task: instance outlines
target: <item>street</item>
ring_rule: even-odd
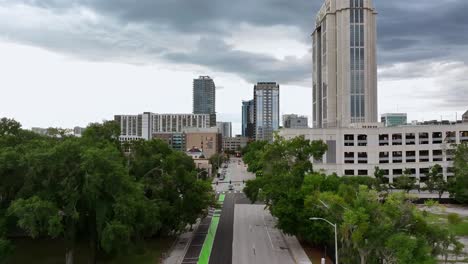
[[[241,159],[233,157],[225,170],[225,178],[222,182],[216,178],[212,182],[217,195],[218,202],[221,206],[214,215],[202,220],[201,224],[196,231],[186,251],[183,263],[214,264],[278,264],[311,263],[303,259],[307,258],[299,243],[291,243],[291,238],[287,239],[275,226],[275,220],[263,204],[251,204],[242,191],[245,185],[242,181],[246,181],[255,177],[252,173],[248,172]],[[233,186],[233,190],[229,190],[230,181]]]

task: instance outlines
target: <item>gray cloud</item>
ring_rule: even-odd
[[[291,83],[306,79],[310,76],[310,66],[307,62],[310,56],[300,59],[293,57],[286,58],[283,60],[279,60],[267,55],[253,53],[235,50],[230,46],[218,39],[202,38],[199,42],[197,47],[194,51],[182,53],[168,53],[163,56],[167,59],[174,62],[200,65],[214,68],[220,71],[228,72],[237,74],[243,77],[250,82],[274,80],[283,83]]]
[[[0,27],[0,33],[7,34],[9,39],[58,51],[97,60],[118,60],[128,63],[149,63],[161,59],[176,63],[203,65],[215,71],[223,71],[236,74],[251,82],[262,80],[274,80],[285,83],[300,82],[310,78],[310,58],[287,58],[280,60],[269,55],[236,50],[225,43],[225,39],[230,36],[232,28],[241,23],[265,27],[281,25],[298,27],[304,36],[300,41],[309,44],[315,14],[323,0],[239,0],[235,1],[223,0],[198,0],[194,1],[180,0],[72,0],[68,1],[56,0],[0,0],[0,7],[11,7],[21,5],[48,11],[57,16],[65,17],[82,9],[91,11],[101,18],[96,22],[73,23],[67,27],[48,26],[40,30],[15,26],[14,21]],[[399,0],[374,0],[378,13],[378,27],[379,65],[385,68],[395,63],[414,62],[448,61],[453,60],[468,62],[468,52],[465,47],[468,42],[468,17],[465,13],[468,9],[468,0],[419,0],[415,1]],[[23,24],[23,18],[19,18],[18,24]],[[399,78],[405,78],[403,73]]]

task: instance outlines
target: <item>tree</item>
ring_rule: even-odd
[[[89,146],[82,143],[87,139],[66,138],[41,157],[31,162],[34,167],[31,177],[33,182],[32,190],[33,196],[25,199],[21,198],[14,201],[9,208],[9,215],[16,217],[18,221],[18,226],[25,230],[34,238],[40,235],[46,235],[54,238],[59,237],[65,239],[66,251],[66,263],[73,263],[75,245],[79,234],[84,234],[90,244],[90,249],[94,252],[100,248],[106,250],[115,249],[124,243],[129,243],[130,239],[109,240],[110,235],[118,236],[117,232],[123,229],[113,227],[124,225],[131,234],[135,235],[152,225],[157,225],[157,208],[146,202],[143,191],[133,182],[126,172],[121,152],[111,144],[103,144],[99,147]],[[91,255],[91,261],[95,262],[95,254]],[[112,240],[118,244],[111,244]]]
[[[395,187],[398,189],[404,190],[407,193],[416,188],[416,182],[415,178],[411,177],[411,171],[407,169],[404,172],[404,174],[396,179],[396,182]]]
[[[454,163],[455,173],[455,178],[454,183],[452,189],[452,194],[458,202],[466,204],[468,203],[468,143],[464,143],[459,145],[455,153]]]
[[[129,157],[130,174],[142,184],[146,196],[149,200],[160,208],[162,232],[181,231],[187,226],[195,223],[197,218],[205,215],[207,207],[216,205],[213,191],[210,182],[201,178],[197,180],[198,172],[192,159],[184,153],[173,151],[165,142],[158,140],[153,140],[149,141],[135,141],[131,147],[132,151]]]
[[[225,155],[220,153],[217,153],[213,155],[209,158],[209,161],[212,166],[213,173],[217,173],[222,163],[223,165],[224,161],[225,163],[227,159]]]
[[[13,248],[11,244],[5,237],[6,237],[6,233],[5,220],[4,216],[0,213],[0,263],[4,263],[2,262],[10,255],[13,250]]]

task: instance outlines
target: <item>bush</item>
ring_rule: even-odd
[[[458,214],[454,213],[450,213],[449,215],[448,213],[447,220],[448,218],[448,223],[451,225],[456,225],[461,223],[462,221],[461,217]]]

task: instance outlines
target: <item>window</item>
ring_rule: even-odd
[[[456,132],[446,132],[446,138],[445,138],[448,143],[456,143]]]
[[[358,135],[358,146],[367,146],[367,135]]]
[[[406,145],[415,145],[415,134],[413,133],[407,133],[406,136]]]
[[[389,163],[389,152],[380,152],[379,155],[379,162],[380,164],[384,164]]]
[[[460,131],[460,141],[461,143],[465,143],[468,142],[468,131]]]
[[[368,171],[369,170],[358,170],[358,175],[361,176],[369,176]]]
[[[345,152],[345,163],[348,164],[354,164],[354,152]]]
[[[439,162],[443,161],[443,154],[442,150],[433,150],[433,162]]]
[[[416,162],[416,151],[406,151],[406,162],[408,163],[412,163]]]
[[[393,134],[392,137],[392,145],[402,145],[402,134]]]
[[[354,135],[344,135],[344,142],[345,140],[344,145],[347,146],[354,146]]]
[[[419,144],[424,145],[429,144],[429,133],[419,133]]]
[[[402,163],[403,161],[403,153],[400,151],[393,151],[392,156],[393,154],[393,157],[392,162],[395,163]]]
[[[379,145],[382,146],[388,146],[389,144],[389,135],[385,134],[381,134],[380,136],[379,134]]]
[[[354,170],[345,170],[345,176],[354,176]]]
[[[368,162],[368,156],[367,152],[359,152],[358,155],[358,163],[361,164],[367,164]]]
[[[421,150],[419,153],[420,158],[420,162],[429,162],[429,151],[427,150]]]
[[[424,176],[423,175],[427,177],[428,172],[429,174],[430,169],[428,168],[420,168],[420,176]]]
[[[401,169],[393,169],[393,176],[401,176],[403,174],[403,170]]]
[[[442,138],[442,132],[433,132],[432,136],[433,140],[433,144],[441,144],[443,139]]]

